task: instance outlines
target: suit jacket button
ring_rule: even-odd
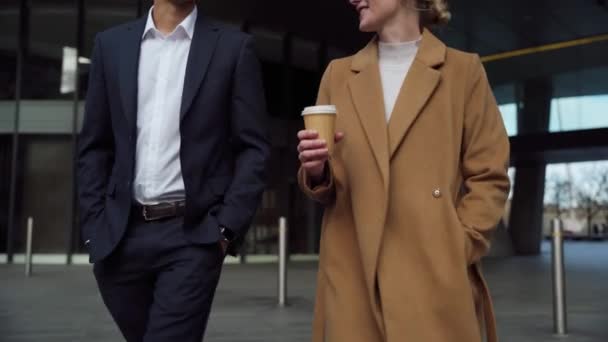
[[[442,195],[442,193],[440,189],[435,189],[433,192],[433,197],[438,198],[440,198]]]

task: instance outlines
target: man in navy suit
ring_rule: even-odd
[[[156,0],[148,16],[137,21],[113,28],[97,35],[93,54],[83,128],[79,139],[78,182],[82,232],[103,300],[127,341],[201,341],[226,252],[235,255],[253,217],[265,186],[266,171],[270,150],[266,129],[266,112],[259,64],[254,54],[251,37],[237,31],[221,27],[198,12],[195,0]]]

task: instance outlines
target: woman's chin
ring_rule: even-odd
[[[363,21],[361,23],[360,21],[359,30],[362,32],[368,33],[371,32],[375,32],[377,31],[375,27],[375,26],[370,23],[367,23]]]

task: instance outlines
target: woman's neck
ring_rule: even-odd
[[[174,2],[167,0],[155,0],[154,3],[153,16],[154,22],[158,30],[164,34],[168,34],[174,31],[177,26],[191,13],[195,6],[194,1],[186,1],[181,4],[175,4]]]
[[[377,33],[381,42],[390,43],[395,43],[413,41],[419,39],[421,35],[420,24],[420,19],[418,11],[404,7],[403,7],[391,18],[385,24]]]

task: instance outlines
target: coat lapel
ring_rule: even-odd
[[[363,255],[367,283],[371,300],[375,303],[374,315],[379,325],[383,324],[378,293],[377,272],[379,253],[381,247],[389,196],[390,159],[429,99],[440,82],[440,72],[434,69],[445,61],[446,46],[425,29],[418,53],[402,88],[390,122],[387,126],[386,121],[382,87],[378,62],[378,51],[376,38],[352,58],[351,69],[355,74],[348,82],[351,98],[358,116],[381,172],[385,189],[382,197],[372,197],[379,199],[374,202],[374,216],[359,216],[357,231],[360,241],[365,241],[360,247]],[[361,206],[369,206],[368,202]]]
[[[389,146],[390,152],[390,159],[392,159],[402,141],[432,95],[440,82],[441,74],[436,68],[444,63],[446,51],[446,46],[427,30],[425,30],[422,39],[418,52],[406,77],[400,92],[388,125]]]
[[[219,35],[218,28],[208,21],[203,16],[199,14],[197,20],[188,58],[180,114],[182,119],[188,112],[206,74],[210,62],[212,58]]]
[[[378,166],[381,172],[386,191],[388,188],[389,166],[389,160],[388,137],[381,81],[379,72],[378,61],[378,53],[376,41],[374,40],[365,48],[355,55],[351,66],[352,70],[359,73],[349,80],[348,84],[355,110],[362,125]]]
[[[139,61],[142,37],[145,26],[147,20],[147,16],[144,17],[134,22],[126,28],[122,43],[119,66],[120,74],[120,84],[119,82],[121,100],[122,100],[123,111],[130,126],[134,128],[137,116],[137,97],[138,77]]]

